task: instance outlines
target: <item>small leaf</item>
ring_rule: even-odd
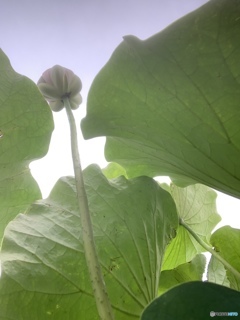
[[[201,239],[207,243],[209,243],[211,233],[214,228],[221,219],[217,212],[216,205],[216,200],[217,194],[211,189],[203,185],[197,184],[182,188],[176,186],[172,183],[170,190],[172,196],[176,204],[177,210],[179,215],[184,221]],[[183,226],[179,225],[177,232],[177,236],[174,238],[167,248],[164,257],[164,261],[162,270],[167,270],[175,268],[179,265],[190,261],[199,253],[200,253],[206,250],[195,240]]]
[[[18,213],[24,212],[28,205],[37,199],[41,198],[41,194],[38,185],[30,174],[29,163],[34,160],[42,157],[47,153],[53,128],[53,123],[52,114],[47,104],[41,95],[37,87],[32,81],[25,77],[16,73],[12,68],[8,59],[4,53],[0,49],[0,148],[0,241],[1,241],[5,227]]]
[[[230,284],[228,279],[227,278],[226,271],[222,263],[217,259],[213,256],[212,256],[209,263],[208,268],[207,277],[208,281],[214,283],[228,287],[230,287]]]
[[[187,319],[202,320],[209,319],[215,315],[215,312],[238,312],[234,315],[240,315],[240,293],[234,290],[218,285],[212,283],[196,282],[188,282],[175,287],[153,301],[145,310],[142,315],[141,320],[180,320]]]
[[[113,179],[118,177],[121,176],[125,176],[127,178],[126,172],[124,168],[118,164],[113,162],[111,163],[110,163],[102,170],[104,175],[109,179]]]
[[[193,260],[187,263],[180,265],[176,268],[172,270],[168,270],[162,271],[160,276],[159,295],[163,294],[166,291],[173,287],[174,287],[179,284],[196,280],[202,280],[202,278],[205,268],[206,263],[206,259],[204,255],[197,255]]]
[[[4,319],[9,318],[28,319],[29,314],[38,314],[37,319],[64,319],[65,311],[68,315],[68,319],[76,319],[93,320],[98,319],[83,251],[79,213],[77,209],[75,185],[74,178],[67,177],[59,180],[48,198],[37,202],[31,207],[26,215],[20,215],[8,225],[3,242],[2,257],[2,277],[0,281],[0,314]],[[123,177],[108,181],[98,167],[92,165],[84,171],[84,176],[93,224],[96,245],[111,302],[115,313],[116,319],[121,320],[139,319],[141,313],[145,306],[156,297],[158,293],[159,277],[164,250],[177,227],[178,221],[175,205],[169,193],[159,187],[155,181],[147,177],[128,180]],[[21,305],[15,302],[21,298]],[[23,308],[26,304],[29,308]]]
[[[211,238],[211,243],[217,252],[240,273],[240,245],[239,247],[240,241],[240,230],[232,228],[229,226],[225,226],[215,231]],[[227,269],[227,276],[230,283],[230,287],[236,290],[240,291],[240,279],[238,279]]]

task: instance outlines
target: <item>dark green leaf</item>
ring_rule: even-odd
[[[240,0],[211,0],[199,9],[176,22],[161,32],[144,41],[128,35],[113,54],[110,60],[95,79],[91,88],[88,99],[87,116],[82,122],[82,128],[85,138],[100,136],[107,136],[107,140],[105,152],[107,160],[117,162],[125,168],[129,177],[144,175],[154,176],[169,175],[182,184],[197,182],[204,184],[234,196],[240,197],[240,110],[239,106],[240,94],[240,65],[239,61],[240,51],[239,41],[240,27]]]
[[[170,290],[152,302],[145,310],[140,320],[204,320],[209,319],[215,315],[213,314],[210,317],[210,312],[236,312],[240,315],[240,293],[231,289],[211,283],[197,282],[190,282],[178,286]],[[221,319],[228,319],[229,317],[225,316],[221,316]]]

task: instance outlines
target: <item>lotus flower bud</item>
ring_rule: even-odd
[[[65,68],[55,64],[55,66],[45,71],[39,80],[37,84],[39,89],[45,98],[48,102],[52,110],[56,112],[62,110],[64,106],[63,99],[68,98],[70,103],[71,109],[76,110],[82,102],[82,98],[79,92],[81,91],[82,85],[80,78],[74,74],[71,70]]]

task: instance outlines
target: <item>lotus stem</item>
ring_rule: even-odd
[[[97,254],[94,240],[92,224],[89,209],[87,196],[84,183],[78,147],[77,131],[75,121],[68,98],[64,98],[63,102],[65,107],[69,122],[71,135],[71,146],[72,154],[76,185],[78,203],[81,222],[82,228],[82,233],[85,256],[88,268],[93,290],[94,295],[98,312],[101,320],[113,320],[114,317],[111,305],[108,296],[100,265]]]

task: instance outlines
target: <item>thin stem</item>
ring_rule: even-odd
[[[240,273],[230,264],[222,257],[210,246],[201,239],[181,218],[179,218],[179,224],[183,226],[196,240],[204,249],[209,252],[217,259],[231,272],[240,280]]]
[[[113,320],[114,318],[112,309],[107,293],[105,284],[103,278],[100,265],[96,251],[93,234],[92,224],[89,209],[87,196],[84,183],[78,147],[77,133],[75,121],[70,105],[68,98],[64,98],[64,104],[68,118],[70,127],[71,137],[71,144],[73,163],[75,176],[77,195],[79,209],[82,228],[82,233],[85,255],[86,260],[92,285],[96,303],[99,315],[101,320]]]

